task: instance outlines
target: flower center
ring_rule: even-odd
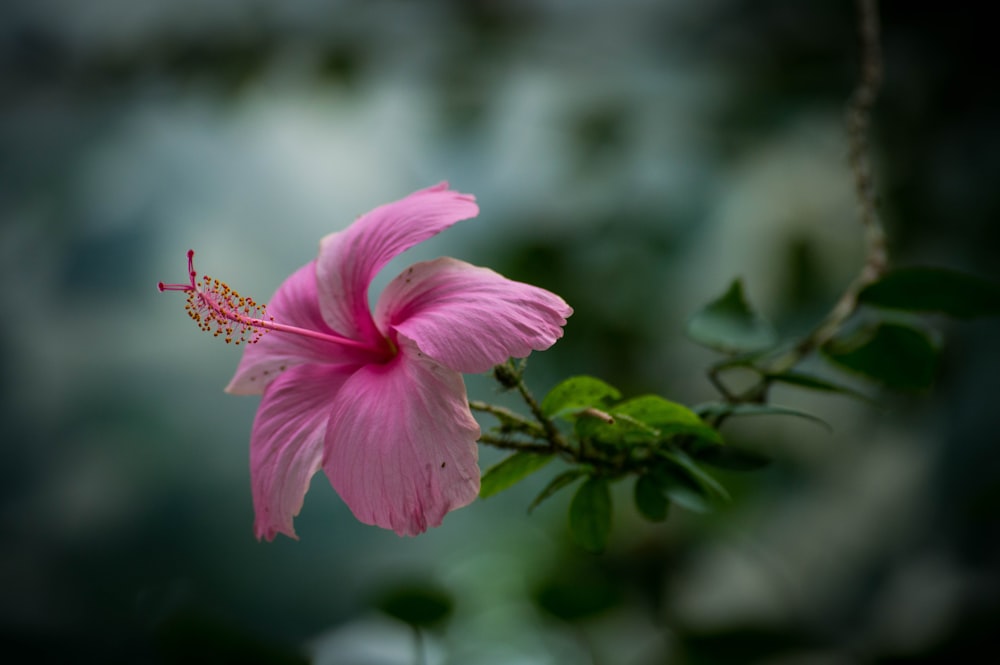
[[[266,332],[273,331],[295,334],[385,356],[388,351],[384,348],[377,348],[367,343],[335,335],[280,323],[266,315],[266,305],[257,303],[253,298],[244,297],[219,280],[204,275],[199,283],[193,264],[194,250],[187,251],[189,283],[168,284],[158,282],[159,291],[181,291],[187,294],[185,309],[190,317],[200,328],[216,337],[223,337],[228,344],[256,343]]]

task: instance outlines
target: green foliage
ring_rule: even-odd
[[[520,451],[509,457],[492,467],[483,475],[481,480],[480,497],[485,499],[513,485],[548,464],[552,459],[551,455],[532,452]]]
[[[686,331],[689,338],[702,345],[730,354],[757,351],[773,347],[777,340],[776,334],[770,323],[751,308],[746,300],[741,279],[736,279],[722,296],[711,302],[689,319]]]
[[[686,451],[697,452],[709,458],[752,466],[760,460],[735,452],[730,457],[718,451],[726,448],[720,433],[690,408],[656,395],[645,395],[620,401],[620,391],[594,377],[576,376],[557,385],[534,410],[539,427],[526,427],[520,416],[498,408],[485,409],[499,420],[500,444],[518,451],[483,474],[480,496],[485,498],[505,489],[546,465],[555,455],[571,461],[571,467],[554,476],[529,506],[529,512],[564,488],[586,478],[573,495],[568,513],[571,537],[581,548],[594,553],[604,551],[611,528],[611,507],[610,484],[626,476],[636,476],[635,503],[640,513],[650,521],[666,520],[671,502],[690,510],[705,512],[711,510],[715,501],[729,497],[722,485],[699,466],[703,462]],[[570,422],[571,437],[559,431],[549,418]]]
[[[867,377],[893,389],[907,391],[919,391],[928,389],[933,382],[937,367],[938,348],[925,333],[913,327],[891,323],[883,323],[871,328],[865,328],[843,339],[835,339],[823,346],[822,351],[827,358],[842,367]]]
[[[635,488],[635,497],[638,508],[645,517],[654,521],[661,502],[665,504],[667,500],[691,511],[701,513],[710,512],[717,500],[730,500],[729,494],[719,482],[702,469],[684,453],[661,452],[656,464],[651,467],[649,473],[641,477]],[[665,518],[666,507],[663,510]]]
[[[611,499],[607,479],[599,477],[591,477],[579,487],[571,503],[569,514],[569,525],[572,538],[583,550],[594,553],[601,553],[606,546],[611,527]]]
[[[871,401],[870,397],[852,388],[807,374],[793,371],[765,375],[770,381],[823,392],[828,392],[841,394],[865,401]]]
[[[536,507],[562,489],[568,486],[578,479],[586,474],[586,470],[579,467],[575,467],[563,472],[552,479],[548,485],[543,489],[530,505],[528,509],[529,513],[533,511]]]
[[[836,366],[897,390],[925,390],[933,381],[939,349],[923,330],[882,318],[845,336],[859,304],[916,312],[938,312],[958,317],[1000,314],[1000,286],[960,273],[926,267],[893,271],[861,291],[856,302],[849,290],[832,313],[805,337],[780,344],[773,327],[748,304],[741,280],[734,280],[725,293],[691,316],[686,334],[697,343],[727,354],[710,368],[708,375],[722,399],[692,408],[653,394],[624,399],[618,389],[592,376],[573,376],[554,387],[538,405],[523,385],[523,370],[508,362],[496,374],[503,387],[518,389],[531,409],[535,422],[499,408],[483,408],[500,420],[498,445],[520,451],[488,471],[482,479],[482,498],[507,488],[558,456],[571,465],[552,479],[530,505],[529,511],[583,477],[570,503],[569,520],[572,539],[587,552],[603,552],[611,529],[610,484],[630,475],[635,478],[634,503],[641,516],[656,523],[667,519],[671,503],[695,512],[707,512],[730,498],[726,489],[704,467],[750,472],[771,462],[759,453],[726,445],[718,429],[729,417],[774,416],[802,418],[832,431],[833,427],[816,415],[794,408],[769,403],[769,389],[776,384],[872,401],[867,394],[842,383],[797,370],[804,358],[819,351]],[[756,374],[756,380],[736,391],[723,380],[728,371]]]
[[[661,450],[660,455],[684,471],[688,476],[706,496],[714,496],[721,499],[730,500],[730,495],[720,483],[702,469],[684,453],[672,453]]]
[[[693,512],[702,513],[712,512],[713,506],[709,493],[685,471],[675,466],[666,464],[655,468],[651,472],[650,477],[672,503]]]
[[[553,388],[544,399],[541,404],[541,410],[544,415],[550,418],[560,417],[565,418],[588,408],[601,408],[608,400],[617,400],[622,396],[617,389],[598,379],[588,376],[576,376],[565,380]]]
[[[639,444],[654,444],[679,435],[685,435],[695,438],[721,442],[721,438],[717,431],[707,425],[692,411],[684,406],[655,395],[646,395],[627,400],[608,409],[608,413],[614,420],[610,422],[594,418],[579,419],[576,424],[576,432],[580,437],[615,446],[623,446]]]
[[[912,267],[892,271],[864,289],[859,295],[859,302],[883,308],[923,312],[936,312],[959,318],[1000,315],[1000,285],[965,273],[940,268],[922,267]]]
[[[815,415],[795,408],[770,404],[748,403],[711,402],[698,405],[693,409],[704,418],[726,416],[751,416],[772,415],[797,417],[816,423],[829,431],[833,429],[830,424]]]

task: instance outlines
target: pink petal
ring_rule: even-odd
[[[512,356],[525,357],[533,350],[545,350],[563,335],[563,327],[573,310],[559,297],[541,288],[510,280],[491,270],[449,258],[442,258],[433,261],[418,263],[406,270],[388,285],[377,304],[375,317],[382,330],[393,329],[413,340],[423,352],[450,368],[463,373],[481,373]]]
[[[289,333],[268,331],[254,344],[247,345],[235,374],[225,390],[234,394],[261,394],[270,382],[286,369],[304,363],[363,363],[369,358],[366,354],[343,346]],[[332,333],[320,312],[316,285],[315,260],[295,272],[281,284],[267,306],[266,315],[281,323],[325,333]]]
[[[271,540],[280,532],[294,538],[293,518],[300,510],[312,476],[320,468],[323,455],[323,445],[334,397],[351,374],[341,368],[327,365],[301,365],[289,369],[270,384],[264,394],[253,425],[250,456],[252,489],[255,512],[255,532],[257,537]]]
[[[399,535],[415,535],[440,524],[446,513],[474,501],[479,489],[478,449],[475,443],[481,432],[469,409],[462,377],[420,353],[408,339],[400,338],[400,353],[386,365],[368,365],[351,376],[335,399],[327,436],[323,468],[336,490],[360,521],[396,531]]]
[[[349,337],[360,340],[374,340],[378,334],[371,317],[368,301],[368,290],[371,280],[384,265],[397,255],[460,221],[474,217],[479,213],[472,196],[448,190],[445,182],[433,187],[418,191],[398,201],[381,206],[362,216],[344,231],[328,235],[322,240],[317,265],[320,305],[323,316],[330,327]]]

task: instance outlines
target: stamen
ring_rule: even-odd
[[[204,275],[199,283],[193,264],[194,250],[187,251],[189,284],[168,284],[158,282],[159,291],[180,291],[188,293],[185,309],[189,316],[201,329],[225,340],[226,344],[256,343],[268,330],[296,334],[385,356],[396,355],[388,344],[381,348],[374,347],[366,343],[338,336],[279,323],[266,314],[266,306],[249,297],[244,297],[220,280]]]
[[[251,298],[244,297],[224,283],[207,275],[202,277],[200,284],[195,280],[195,271],[191,270],[192,280],[195,284],[194,288],[188,291],[187,303],[185,307],[189,315],[204,331],[212,333],[214,337],[223,337],[227,344],[256,343],[268,329],[258,324],[266,321],[266,306],[258,303]]]

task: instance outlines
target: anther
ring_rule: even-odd
[[[266,305],[257,303],[253,298],[242,296],[223,282],[205,275],[199,281],[193,265],[194,251],[190,249],[187,253],[189,282],[185,284],[170,284],[158,282],[159,291],[181,291],[186,293],[187,299],[184,310],[200,329],[217,337],[223,337],[228,344],[257,343],[265,332],[274,331],[299,335],[323,342],[386,358],[393,356],[397,351],[390,341],[386,339],[373,343],[347,338],[332,332],[324,332],[280,323],[267,313]]]

